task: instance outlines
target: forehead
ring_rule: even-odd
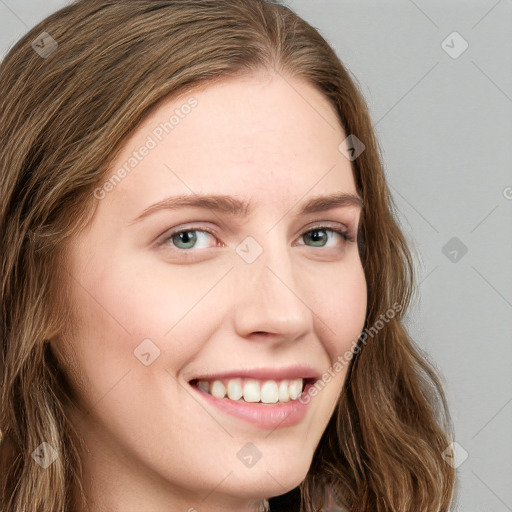
[[[122,199],[129,200],[130,208],[143,210],[149,201],[158,201],[171,194],[219,193],[248,197],[263,195],[267,202],[284,207],[283,201],[299,199],[310,191],[330,193],[337,191],[355,192],[351,163],[338,149],[345,136],[333,106],[315,87],[301,79],[272,75],[256,75],[247,77],[226,80],[162,102],[129,137],[110,168],[107,179],[123,168],[122,177],[108,194],[106,202]]]

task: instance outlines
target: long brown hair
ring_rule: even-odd
[[[97,202],[92,191],[104,180],[109,167],[125,139],[160,101],[219,80],[265,70],[309,81],[330,101],[346,134],[355,135],[366,148],[352,163],[356,187],[365,204],[359,235],[359,249],[367,281],[368,303],[366,326],[372,338],[359,340],[338,405],[315,452],[309,472],[300,486],[302,512],[318,511],[328,493],[353,512],[441,512],[449,509],[455,486],[455,470],[441,458],[453,437],[446,401],[436,371],[406,333],[402,320],[414,292],[414,261],[394,214],[394,208],[384,176],[379,151],[365,102],[346,69],[322,35],[285,6],[266,0],[79,0],[45,19],[17,42],[0,65],[0,218],[1,276],[0,357],[1,379],[0,425],[5,437],[0,446],[0,505],[4,512],[63,512],[71,509],[72,489],[79,489],[82,501],[80,456],[81,442],[67,414],[74,401],[64,370],[48,342],[72,322],[71,305],[66,299],[65,247],[90,219]],[[44,471],[33,461],[32,452],[45,440],[59,457]],[[395,303],[401,307],[384,323],[382,316]],[[383,327],[370,331],[380,321]]]

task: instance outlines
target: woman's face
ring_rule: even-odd
[[[347,135],[341,129],[334,110],[322,94],[302,80],[262,75],[229,80],[160,105],[133,134],[117,157],[106,179],[95,192],[99,205],[90,225],[72,244],[67,266],[71,296],[76,307],[78,326],[56,347],[65,359],[71,379],[87,412],[75,420],[90,450],[83,456],[86,489],[97,505],[116,511],[178,511],[252,510],[253,502],[289,491],[305,478],[314,452],[337,402],[347,369],[338,363],[363,329],[366,307],[366,282],[355,239],[361,211],[355,201],[309,203],[316,197],[356,193],[350,162],[337,148]],[[297,400],[302,384],[323,378],[321,390],[307,400]],[[349,241],[335,231],[348,232]]]

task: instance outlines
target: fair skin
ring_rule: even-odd
[[[346,373],[346,366],[304,407],[305,412],[294,425],[269,427],[214,406],[190,381],[199,376],[257,370],[301,372],[319,377],[345,352],[363,329],[366,309],[366,281],[355,241],[348,241],[330,229],[357,234],[361,208],[352,204],[301,215],[298,210],[312,197],[336,193],[357,194],[350,163],[337,148],[345,136],[331,105],[323,95],[303,80],[260,74],[249,77],[226,80],[193,93],[198,103],[98,204],[93,220],[71,245],[67,268],[71,277],[69,290],[77,312],[78,327],[57,348],[68,363],[71,379],[87,412],[75,421],[89,451],[83,454],[84,486],[94,512],[221,512],[254,512],[263,499],[290,491],[306,477],[315,449],[334,410]],[[194,207],[164,209],[133,222],[145,209],[165,198],[180,194],[221,194],[252,203],[252,212],[246,217]],[[174,110],[184,104],[191,95],[167,101],[151,114],[126,142],[107,175],[107,179],[141,147],[158,124],[167,121]],[[146,367],[133,353],[145,338],[161,350],[159,357]],[[236,249],[250,235],[263,251],[249,264]],[[260,459],[249,467],[237,456],[242,448],[259,451]],[[189,238],[168,237],[174,228],[189,228]],[[328,222],[329,229],[311,230]],[[270,406],[252,403],[252,410]]]

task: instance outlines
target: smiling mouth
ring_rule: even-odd
[[[305,379],[301,378],[276,380],[270,379],[238,378],[230,378],[228,379],[221,379],[209,380],[195,379],[189,382],[189,384],[210,395],[216,398],[237,402],[269,404],[276,404],[297,401],[307,385],[313,383],[315,379]]]

